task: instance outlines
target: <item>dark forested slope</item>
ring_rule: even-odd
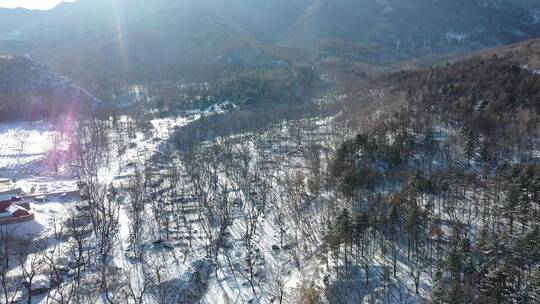
[[[69,113],[74,114],[82,110],[87,110],[99,104],[99,101],[92,96],[86,91],[67,79],[54,73],[44,66],[37,63],[28,56],[0,56],[0,120],[46,119]]]
[[[515,61],[521,47],[515,47],[513,51],[494,53],[420,71],[399,73],[384,77],[373,83],[373,87],[382,89],[381,99],[393,106],[377,111],[375,122],[352,139],[346,141],[336,150],[331,172],[339,190],[351,200],[352,207],[336,217],[328,232],[327,243],[331,251],[341,244],[362,244],[367,237],[364,230],[381,236],[380,248],[393,259],[394,276],[399,257],[393,248],[405,247],[407,265],[418,290],[422,275],[429,275],[433,283],[430,298],[433,303],[536,303],[540,289],[535,285],[540,276],[540,169],[539,149],[540,97],[540,73],[530,69],[527,61]]]

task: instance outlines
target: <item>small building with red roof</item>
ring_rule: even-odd
[[[30,205],[23,203],[21,204],[17,203],[16,205],[12,196],[7,194],[0,194],[0,226],[5,225],[33,220],[35,215],[29,209],[25,207]]]
[[[7,194],[3,194],[1,195],[0,196],[0,213],[3,212],[4,212],[12,205],[13,201],[12,196]]]

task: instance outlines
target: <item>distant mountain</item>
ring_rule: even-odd
[[[18,54],[28,54],[86,85],[90,91],[108,91],[105,84],[186,79],[208,79],[231,69],[260,68],[304,62],[308,58],[315,59],[337,57],[378,64],[422,57],[428,55],[467,51],[512,43],[540,36],[540,2],[531,0],[455,0],[451,1],[429,0],[252,0],[157,0],[153,1],[133,0],[80,0],[73,3],[63,3],[51,11],[0,10],[0,50]]]
[[[0,56],[0,121],[28,119],[47,119],[66,114],[76,114],[82,110],[88,110],[99,105],[99,101],[85,90],[66,78],[58,75],[45,66],[37,63],[28,56]]]
[[[539,36],[540,32],[532,7],[540,8],[540,3],[525,2],[521,3],[508,0],[489,1],[485,0],[472,1],[468,0],[443,1],[429,0],[415,0],[411,1],[395,0],[361,1],[339,0],[316,0],[297,20],[284,39],[288,43],[299,47],[303,45],[319,46],[326,50],[334,50],[328,54],[332,57],[335,52],[342,53],[346,50],[349,55],[359,59],[370,59],[375,62],[402,60],[437,54],[464,51],[487,47],[507,44]],[[336,50],[336,45],[341,46],[342,51]]]

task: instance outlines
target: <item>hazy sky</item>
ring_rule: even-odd
[[[61,2],[72,2],[75,0],[0,0],[0,7],[14,8],[18,7],[22,7],[30,9],[51,9],[57,5]]]

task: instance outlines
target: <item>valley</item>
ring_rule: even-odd
[[[0,9],[0,54],[0,101],[0,303],[131,303],[136,304],[255,303],[388,303],[540,303],[540,49],[536,1],[483,0],[479,1],[389,0],[360,3],[344,0],[241,1],[172,1],[80,0],[48,10]]]

